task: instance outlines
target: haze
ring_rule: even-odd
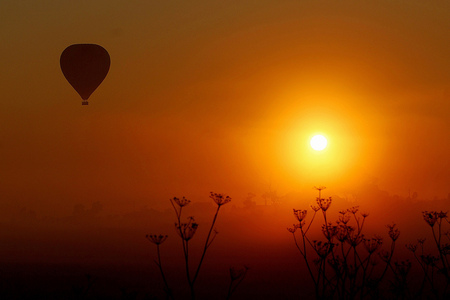
[[[86,212],[100,202],[103,216],[123,216],[148,210],[166,212],[170,207],[169,198],[185,196],[197,203],[206,203],[210,191],[225,193],[233,198],[234,211],[228,208],[228,218],[239,220],[239,212],[251,192],[256,205],[264,205],[267,200],[263,196],[274,192],[282,198],[287,218],[277,222],[283,235],[291,222],[291,208],[309,207],[317,195],[314,186],[325,185],[329,196],[335,196],[350,203],[364,204],[367,211],[382,211],[381,203],[414,197],[418,201],[440,200],[448,210],[450,173],[450,59],[450,3],[443,1],[149,1],[4,1],[0,3],[1,70],[0,75],[1,106],[0,113],[0,218],[5,225],[12,220],[25,232],[33,226],[21,219],[28,212],[46,225],[35,233],[50,236],[42,242],[52,248],[55,226],[49,220],[71,219],[77,211]],[[60,69],[59,58],[65,47],[77,43],[96,43],[107,49],[111,58],[111,67],[105,80],[90,98],[88,106],[81,106],[81,99],[65,79]],[[158,233],[159,225],[176,239],[172,226],[173,214],[169,212],[159,219],[137,222],[135,239],[141,239],[145,233]],[[37,253],[14,254],[25,243],[7,245],[5,261],[36,260]],[[327,150],[313,154],[308,141],[315,134],[324,134],[328,140]],[[78,258],[74,254],[67,259],[75,262]],[[12,242],[6,232],[5,241]]]

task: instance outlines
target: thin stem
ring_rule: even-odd
[[[185,263],[187,276],[188,282],[190,289],[191,295],[191,299],[194,300],[195,298],[194,284],[192,280],[191,279],[189,269],[189,261],[188,256],[189,258],[189,253],[188,240],[187,240],[182,244],[185,244],[185,250],[186,248],[185,257]]]
[[[390,263],[392,258],[395,247],[395,241],[392,241],[391,247],[391,251],[389,255],[389,258],[387,259],[386,266],[381,276],[378,281],[378,284],[382,280],[386,273],[388,268],[390,267]]]
[[[199,262],[198,266],[192,281],[192,285],[194,284],[197,278],[202,264],[207,250],[211,243],[209,242],[211,235],[213,229],[219,212],[221,205],[218,205],[217,209],[215,214],[210,228],[208,234],[204,247],[201,258]]]
[[[433,238],[434,238],[436,245],[437,246],[441,262],[442,262],[442,270],[447,280],[450,280],[448,272],[448,268],[446,262],[446,260],[443,254],[443,252],[441,248],[441,226],[442,220],[441,218],[438,222],[438,237],[436,237],[436,233],[435,232],[434,227],[432,227]]]
[[[297,241],[297,239],[294,232],[292,233],[293,235],[294,241],[297,248],[303,257],[305,257],[305,255],[301,249]]]
[[[191,280],[189,268],[189,259],[188,244],[188,240],[185,240],[184,234],[181,228],[181,221],[182,207],[181,205],[179,210],[177,210],[175,204],[174,204],[172,199],[170,199],[170,203],[171,203],[174,209],[176,214],[177,220],[176,226],[182,242],[182,247],[184,256],[185,264],[185,269],[188,283],[190,287],[191,293],[191,297],[192,299],[196,298],[194,297],[193,284]]]
[[[301,250],[300,252],[301,252],[303,256],[309,272],[313,280],[315,285],[317,285],[317,283],[315,279],[312,271],[308,261],[307,259],[306,248],[305,239],[306,233],[305,231],[304,233],[302,228],[300,228],[301,230],[303,245],[303,254]],[[294,237],[295,239],[295,236]]]
[[[361,286],[361,290],[360,295],[362,300],[364,296],[364,291],[366,279],[367,271],[370,262],[370,258],[372,254],[370,251],[369,254],[367,258],[366,259],[366,264],[365,268],[363,263],[361,263],[361,265],[363,269],[363,274]]]
[[[230,299],[232,295],[236,290],[237,288],[241,283],[244,279],[247,273],[248,269],[246,267],[244,273],[240,278],[234,287],[232,286],[234,281],[235,280],[231,280],[228,291],[226,300]]]
[[[312,223],[313,222],[317,212],[315,211],[314,210],[314,214],[305,232],[304,231],[305,235],[308,231]]]
[[[232,292],[232,288],[233,280],[231,280],[229,285],[227,295],[226,300],[230,299]]]
[[[157,264],[160,270],[161,275],[165,286],[165,290],[168,298],[173,299],[172,291],[169,286],[164,273],[163,271],[161,259],[159,244],[156,244],[157,248],[157,254],[158,260]]]

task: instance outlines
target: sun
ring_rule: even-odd
[[[312,137],[310,141],[310,144],[313,149],[317,151],[321,151],[325,149],[327,145],[327,139],[322,135],[316,135]]]

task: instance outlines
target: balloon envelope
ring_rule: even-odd
[[[110,65],[110,57],[107,51],[101,46],[94,44],[75,44],[66,48],[62,53],[60,59],[60,64],[62,72],[67,80],[78,93],[83,100],[87,100],[104,79],[109,71]]]

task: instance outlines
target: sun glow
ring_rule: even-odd
[[[355,113],[351,110],[344,110],[336,105],[340,98],[333,102],[326,102],[322,100],[324,104],[319,107],[313,105],[304,107],[302,111],[290,115],[287,111],[279,114],[285,118],[290,117],[290,121],[279,132],[277,147],[277,161],[271,160],[275,163],[279,163],[279,177],[293,185],[313,186],[318,183],[331,186],[349,187],[360,180],[360,173],[355,172],[360,170],[361,165],[372,168],[372,160],[365,159],[361,154],[365,147],[380,140],[369,140],[365,137],[367,128],[355,125],[363,123],[360,114]],[[314,137],[321,135],[326,142],[325,147],[321,150],[316,150]],[[310,103],[316,103],[312,99],[321,99],[326,97],[311,97]],[[348,99],[352,96],[346,94],[344,99]],[[376,159],[378,153],[371,155]],[[264,160],[271,161],[270,156]],[[332,94],[325,98],[332,98]],[[258,162],[263,161],[259,158]]]
[[[311,138],[310,143],[311,147],[315,150],[317,151],[321,151],[325,149],[327,145],[327,139],[322,135],[315,135],[315,136]]]

